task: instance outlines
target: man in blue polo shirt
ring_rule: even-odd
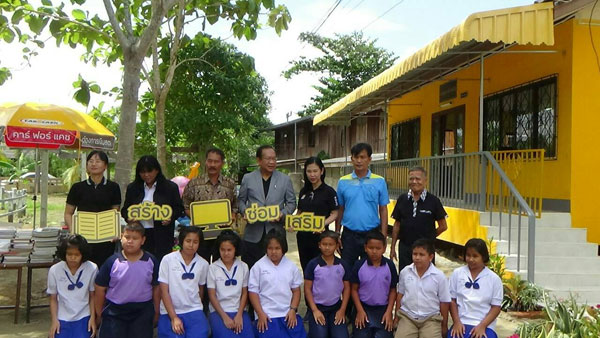
[[[336,232],[340,232],[342,225],[344,229],[341,237],[342,247],[342,253],[341,258],[352,267],[357,259],[365,257],[364,247],[366,233],[373,229],[379,229],[386,238],[387,234],[388,212],[387,207],[389,199],[385,178],[370,172],[369,167],[373,148],[367,143],[358,143],[351,148],[351,160],[354,168],[353,172],[340,178],[337,188],[338,201],[340,206],[336,223]]]

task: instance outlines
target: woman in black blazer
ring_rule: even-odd
[[[172,215],[169,220],[159,221],[138,221],[144,226],[146,239],[142,248],[151,253],[160,261],[163,256],[171,252],[174,244],[174,228],[175,220],[183,215],[184,210],[178,187],[175,183],[167,180],[163,174],[158,160],[154,156],[146,155],[140,158],[136,166],[136,174],[134,182],[130,183],[127,188],[124,205],[121,211],[124,218],[129,222],[137,220],[128,218],[128,209],[131,205],[141,203],[144,201],[151,201],[158,205],[169,205],[172,209]]]

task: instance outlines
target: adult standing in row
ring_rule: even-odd
[[[415,241],[422,238],[433,240],[448,228],[446,220],[447,214],[440,200],[434,195],[428,192],[425,187],[427,183],[427,171],[422,167],[414,167],[409,170],[409,189],[408,193],[403,193],[398,197],[397,202],[392,213],[392,217],[395,221],[392,233],[392,242],[390,256],[393,259],[396,255],[396,244],[399,239],[400,242],[398,248],[398,263],[400,272],[406,266],[412,264],[412,246]],[[434,226],[437,221],[438,227]]]
[[[175,220],[183,215],[183,205],[179,193],[178,186],[173,182],[167,180],[163,173],[160,165],[157,159],[153,156],[149,155],[144,155],[137,161],[135,180],[128,185],[122,211],[122,216],[129,223],[137,220],[128,218],[128,208],[132,205],[141,203],[147,201],[152,202],[158,205],[169,205],[172,209],[172,215],[170,219],[161,221],[147,220],[139,220],[145,230],[145,241],[142,247],[143,250],[151,253],[160,261],[162,257],[171,252],[174,244],[174,232]]]
[[[66,202],[64,214],[64,222],[70,231],[72,228],[72,219],[75,211],[96,212],[100,212],[112,209],[119,210],[121,202],[121,192],[118,184],[109,180],[104,177],[104,173],[108,166],[109,162],[107,154],[101,151],[93,150],[88,155],[86,159],[86,170],[88,174],[88,178],[79,182],[74,184],[69,191]],[[94,262],[97,266],[101,266],[107,258],[114,254],[115,246],[114,242],[119,239],[113,239],[113,241],[98,243],[89,243],[92,250],[90,261]]]
[[[237,213],[237,203],[235,193],[235,181],[222,175],[222,170],[225,160],[225,153],[220,149],[214,147],[207,150],[205,158],[205,173],[191,180],[186,186],[183,192],[183,204],[187,215],[191,217],[190,208],[191,203],[199,201],[205,201],[223,199],[227,199],[230,201],[232,214],[232,221],[234,221]],[[214,254],[216,239],[203,240],[198,253],[206,260],[210,263]],[[220,257],[217,252],[216,258]]]
[[[387,236],[389,195],[388,197],[387,185],[383,177],[372,173],[369,167],[372,154],[372,147],[366,143],[358,143],[351,148],[351,160],[354,168],[353,172],[340,178],[337,189],[338,202],[340,206],[336,224],[336,232],[340,232],[342,225],[344,229],[341,237],[342,247],[341,259],[345,261],[349,266],[353,266],[357,259],[366,257],[364,247],[367,231],[374,229],[379,229],[385,237]]]
[[[291,180],[288,176],[276,170],[277,162],[276,153],[273,147],[268,145],[264,145],[257,148],[256,156],[258,167],[255,171],[244,175],[241,185],[238,198],[239,212],[244,214],[246,209],[255,203],[260,207],[276,205],[280,208],[280,216],[278,220],[273,221],[249,223],[246,226],[243,237],[242,260],[247,263],[250,269],[264,254],[263,242],[266,234],[272,229],[276,229],[283,231],[283,221],[286,215],[291,214],[296,210],[296,198]]]
[[[325,230],[329,230],[329,224],[333,222],[337,219],[339,205],[338,204],[336,191],[331,187],[325,183],[325,168],[320,158],[316,157],[309,157],[304,164],[304,186],[300,191],[299,196],[297,213],[308,212],[312,212],[316,216],[321,216],[325,217]],[[320,233],[307,232],[301,231],[296,233],[300,261],[303,272],[310,260],[320,255],[320,251],[318,245]]]

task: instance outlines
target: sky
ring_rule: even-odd
[[[343,0],[318,30],[320,35],[348,34],[354,31],[362,30],[365,37],[378,40],[376,45],[392,52],[402,60],[463,21],[468,15],[476,12],[532,4],[532,0]],[[259,31],[257,39],[249,42],[231,37],[230,23],[222,22],[206,27],[206,32],[216,37],[220,37],[235,45],[242,51],[254,57],[257,70],[267,81],[271,95],[271,110],[268,117],[275,124],[286,122],[286,113],[293,112],[290,120],[298,117],[294,114],[310,102],[310,98],[317,93],[312,86],[318,84],[318,74],[300,74],[287,81],[280,74],[290,66],[290,62],[302,56],[315,57],[320,53],[310,45],[300,42],[297,38],[301,32],[312,31],[320,24],[336,0],[290,0],[275,2],[287,6],[292,17],[289,29],[278,36],[273,29],[267,26]],[[74,92],[72,85],[80,73],[87,81],[96,81],[104,91],[121,84],[122,69],[118,62],[109,67],[102,65],[94,67],[80,60],[82,50],[62,45],[59,49],[51,39],[28,66],[23,62],[20,45],[0,43],[0,66],[10,68],[13,75],[0,89],[0,102],[33,102],[59,104],[86,112],[86,108],[72,99]],[[105,100],[107,105],[120,105],[111,98],[92,96],[92,104]],[[99,1],[89,1],[95,3],[91,11],[100,13],[104,10]],[[187,33],[192,34],[199,30],[199,26],[189,26]],[[148,86],[142,86],[141,94]]]

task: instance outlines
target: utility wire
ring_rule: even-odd
[[[378,17],[369,23],[360,30],[363,31],[367,28],[372,24],[380,19],[396,7],[401,4],[404,0],[401,0],[395,4]]]
[[[598,68],[599,72],[600,70],[600,60],[598,56],[598,53],[596,49],[592,33],[592,20],[594,11],[596,6],[598,2],[598,0],[596,0],[594,3],[593,7],[592,7],[588,23],[589,32],[591,43],[592,48],[594,52]]]
[[[313,30],[313,33],[317,33],[318,31],[324,24],[339,5],[342,1],[343,0],[337,0],[337,1],[334,6],[329,12],[325,18],[317,28]]]

